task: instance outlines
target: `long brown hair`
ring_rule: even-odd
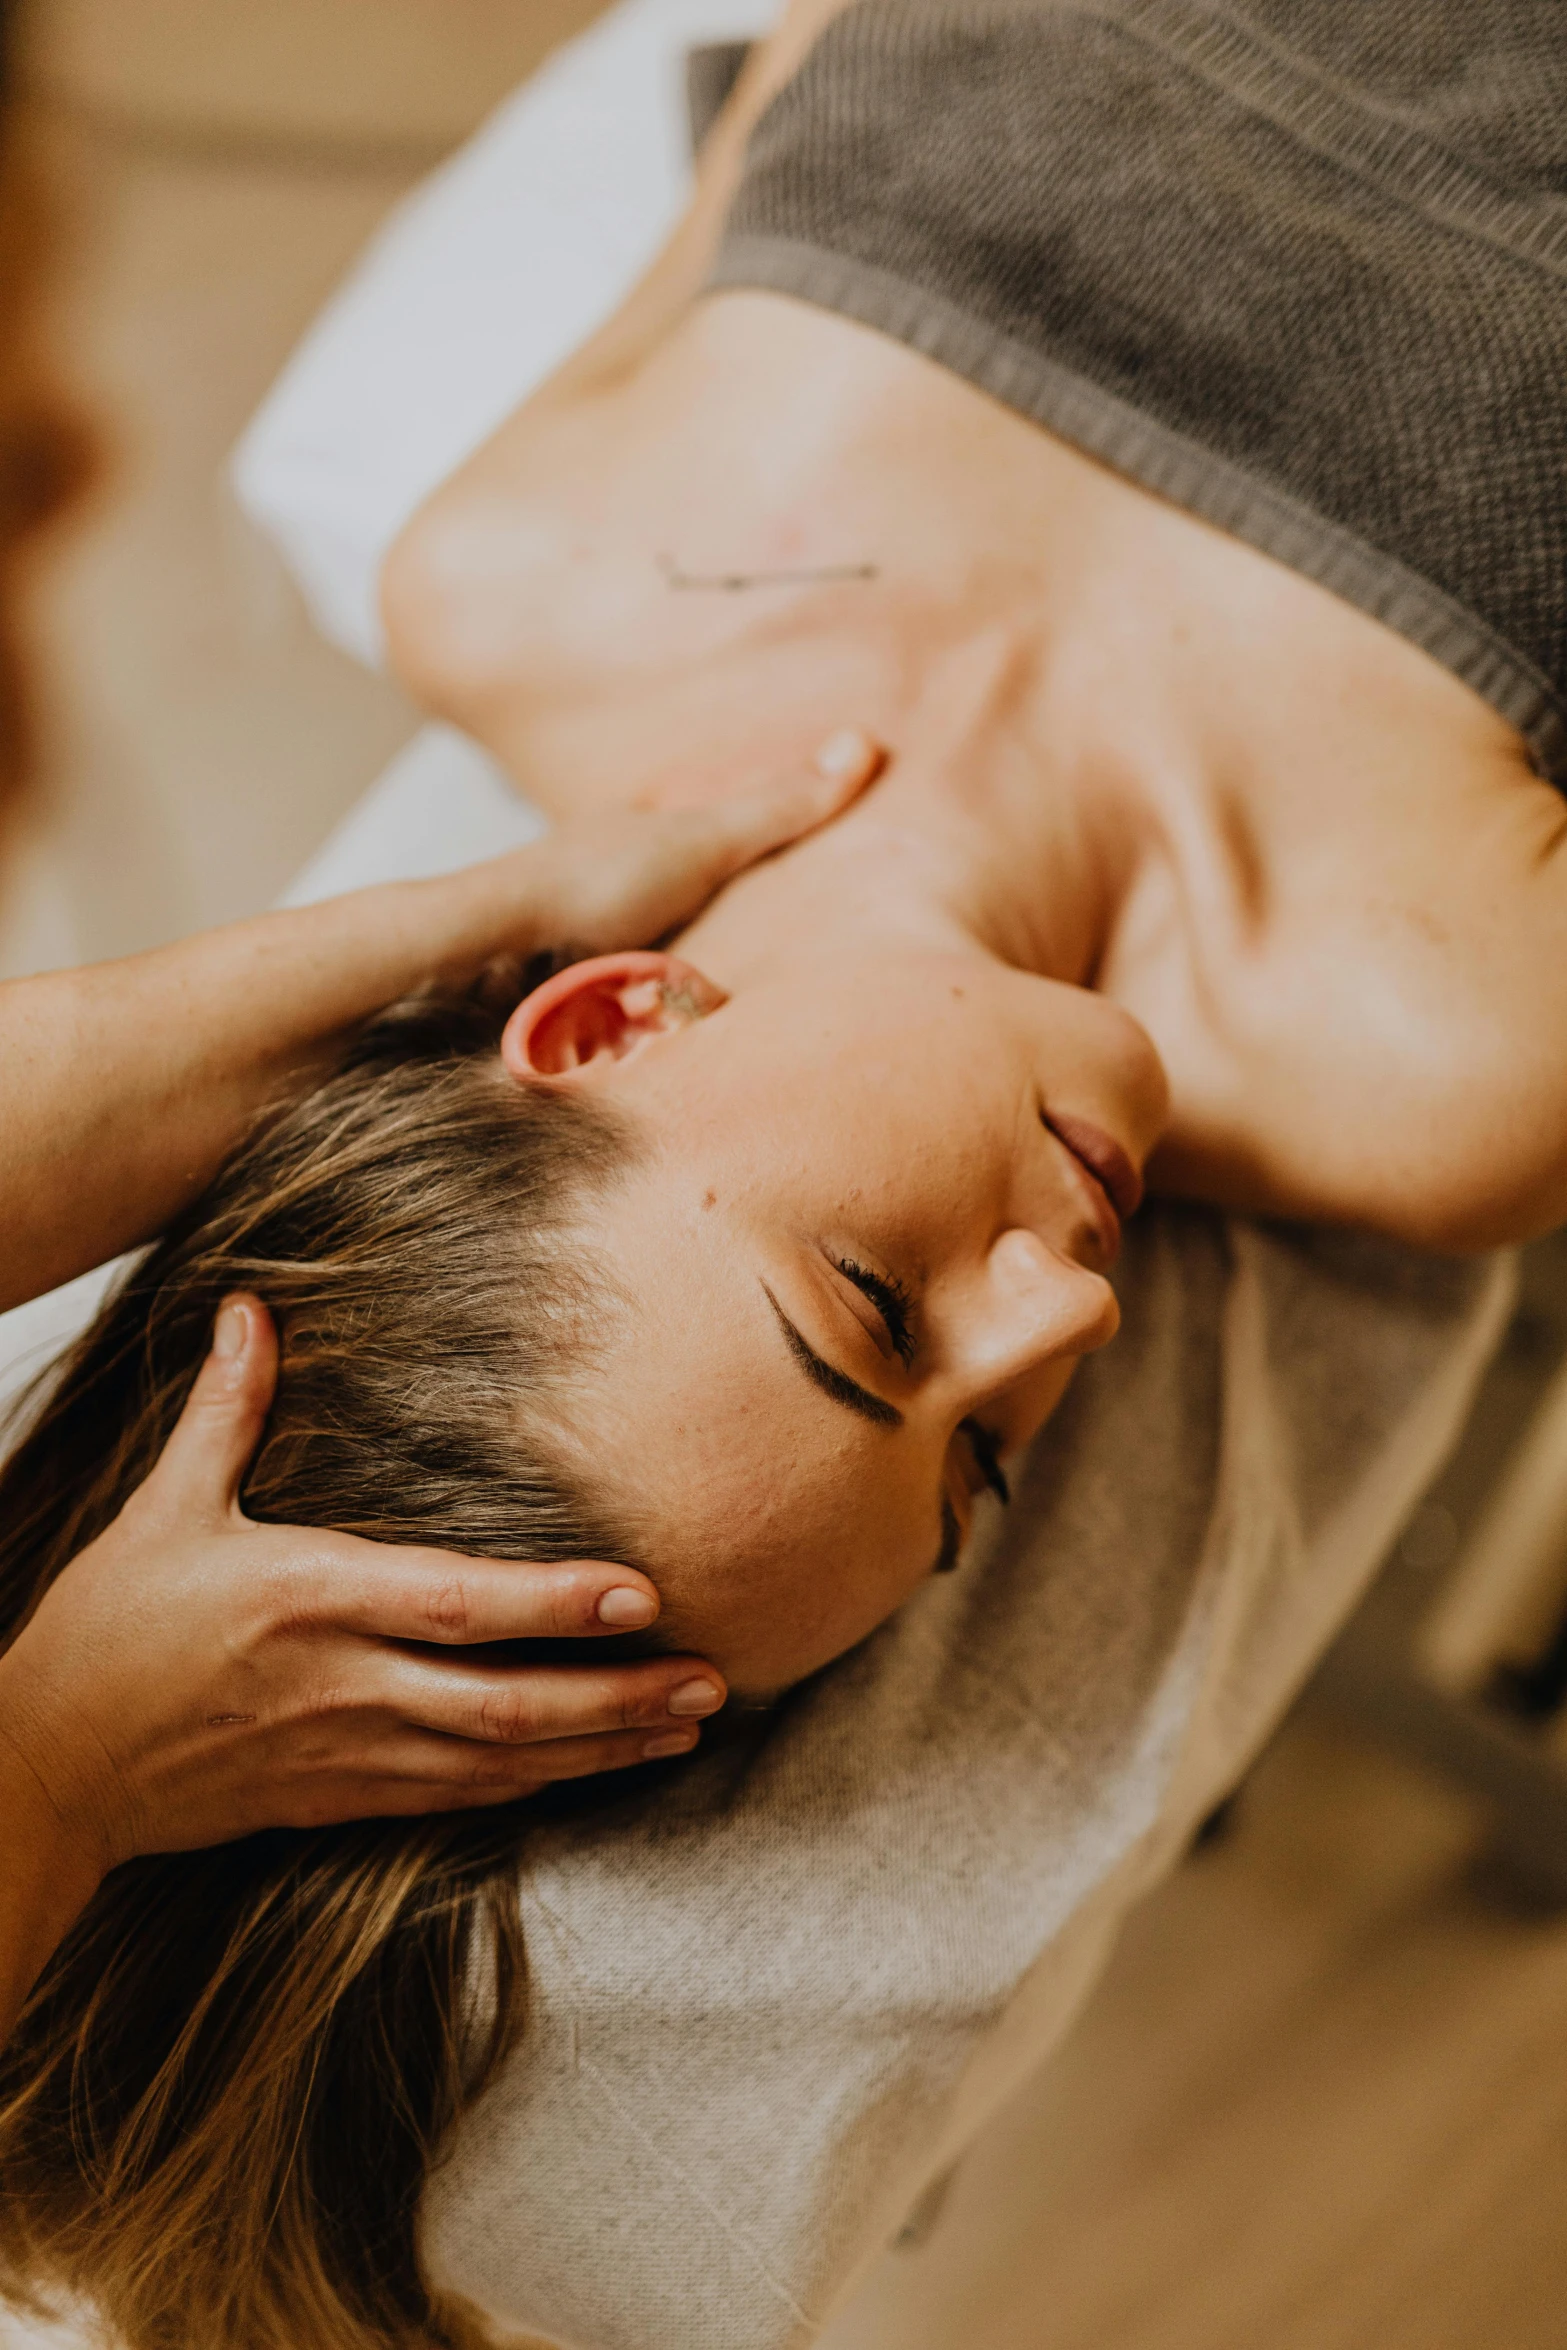
[[[522,1816],[509,1810],[271,1833],[213,1850],[141,1859],[114,1872],[48,1968],[0,2060],[0,2295],[80,2292],[133,2350],[378,2350],[462,2339],[460,2321],[436,2308],[418,2259],[415,2218],[428,2165],[456,2116],[493,2075],[520,2028],[524,1975],[515,1886]],[[220,1297],[238,1286],[259,1292],[278,1317],[282,1365],[276,1403],[244,1493],[250,1515],[509,1557],[617,1556],[617,1537],[563,1475],[550,1424],[576,1369],[593,1355],[602,1288],[570,1236],[573,1209],[632,1162],[630,1137],[600,1109],[510,1084],[494,1049],[511,990],[407,1003],[369,1027],[337,1070],[263,1123],[179,1226],[142,1258],[53,1376],[0,1475],[0,1642],[14,1635],[50,1582],[112,1518],[157,1459],[200,1364]]]

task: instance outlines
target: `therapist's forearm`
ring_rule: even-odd
[[[204,1186],[280,1078],[323,1053],[352,1026],[427,977],[466,978],[497,952],[531,953],[546,941],[548,909],[529,910],[526,851],[439,881],[392,885],[237,924],[134,958],[0,985],[0,1309],[29,1298],[154,1235]]]
[[[34,1983],[99,1886],[100,1873],[68,1838],[31,1769],[0,1735],[0,1809],[7,1825],[0,1853],[0,2047],[8,2040]]]

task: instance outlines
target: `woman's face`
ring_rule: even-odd
[[[505,1051],[518,1078],[592,1087],[630,1117],[648,1145],[638,1169],[593,1208],[583,1237],[626,1301],[626,1316],[568,1442],[581,1447],[583,1472],[643,1535],[642,1564],[665,1595],[660,1634],[713,1658],[738,1694],[764,1694],[798,1679],[859,1640],[959,1548],[997,1460],[1026,1444],[1059,1401],[1077,1359],[1114,1335],[1119,1311],[1105,1275],[1140,1167],[1166,1116],[1164,1073],[1142,1029],[1101,997],[972,956],[883,951],[802,957],[799,971],[726,1000],[670,957],[618,956],[565,973],[518,1009]]]

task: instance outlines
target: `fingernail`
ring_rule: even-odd
[[[653,1621],[658,1611],[655,1603],[646,1593],[630,1587],[618,1587],[605,1593],[598,1603],[596,1612],[598,1620],[607,1625],[625,1628],[645,1626]]]
[[[716,1710],[722,1702],[722,1692],[712,1681],[704,1679],[694,1679],[676,1687],[666,1699],[666,1712],[676,1716],[706,1715]]]
[[[224,1360],[231,1360],[244,1352],[247,1330],[247,1320],[243,1307],[232,1301],[223,1305],[216,1319],[212,1350],[215,1357]]]
[[[859,728],[845,728],[834,733],[817,751],[814,762],[816,769],[825,779],[838,780],[863,768],[875,755],[875,748],[867,734]]]
[[[689,1751],[696,1743],[697,1731],[690,1731],[662,1733],[645,1741],[642,1750],[643,1756],[648,1759],[658,1759]]]

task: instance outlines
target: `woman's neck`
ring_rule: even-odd
[[[678,950],[731,990],[811,951],[869,942],[989,955],[1046,976],[1087,982],[1099,959],[1117,894],[1095,829],[1081,824],[1077,795],[1058,787],[1032,754],[957,777],[923,745],[901,771],[896,751],[890,772],[849,815],[733,881],[682,935]]]
[[[887,773],[847,816],[731,883],[682,938],[680,949],[726,987],[772,963],[839,939],[968,948],[1046,977],[1092,983],[1118,916],[1152,847],[1146,747],[1157,739],[1161,761],[1168,757],[1172,716],[1163,698],[1125,687],[1108,697],[1094,669],[1085,669],[1075,632],[1057,633],[1022,599],[1014,612],[956,632],[903,671],[902,690],[883,700],[879,680],[867,713],[889,753]]]

